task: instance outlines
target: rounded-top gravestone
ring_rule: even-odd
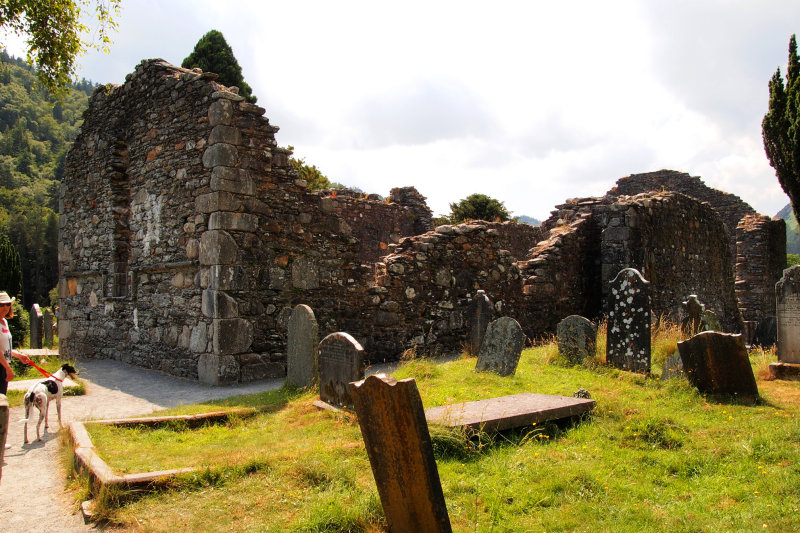
[[[570,362],[579,364],[588,356],[594,356],[596,351],[596,328],[592,322],[586,318],[578,315],[570,315],[562,320],[557,326],[557,342],[560,355],[568,359]]]
[[[298,387],[306,387],[312,384],[316,376],[318,349],[318,325],[312,309],[308,305],[300,304],[295,307],[288,322],[287,359],[287,382]]]
[[[334,406],[341,407],[352,406],[352,401],[347,384],[364,379],[363,349],[359,342],[346,332],[337,332],[327,335],[319,344],[319,364],[320,400]]]
[[[650,284],[636,269],[626,268],[619,272],[617,276],[610,282],[607,342],[607,362],[618,368],[640,373],[649,374],[651,365],[650,308]]]
[[[515,373],[524,343],[525,335],[517,321],[510,317],[502,317],[489,324],[478,356],[476,371],[490,371],[503,376],[509,376]]]

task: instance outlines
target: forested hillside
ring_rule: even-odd
[[[784,219],[786,222],[787,244],[787,254],[800,254],[800,231],[798,227],[798,221],[795,219],[791,204],[788,204],[778,212],[775,217]]]
[[[64,156],[79,127],[94,85],[86,80],[74,84],[61,102],[55,100],[41,87],[37,86],[34,70],[20,59],[9,57],[3,50],[0,54],[0,234],[7,236],[19,254],[22,271],[23,285],[21,296],[26,309],[34,303],[49,305],[48,292],[57,285],[58,192],[63,170]]]

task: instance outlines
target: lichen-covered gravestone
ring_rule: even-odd
[[[353,405],[348,388],[350,382],[358,381],[364,378],[363,355],[363,347],[350,335],[343,332],[338,332],[327,335],[319,344],[319,357],[320,400],[336,407],[348,407]]]
[[[42,313],[38,304],[33,304],[30,313],[30,349],[42,349],[43,331],[43,322]]]
[[[782,278],[775,285],[777,308],[777,352],[778,362],[770,364],[770,370],[773,376],[782,379],[800,379],[800,264],[784,270]]]
[[[287,382],[298,387],[307,387],[313,383],[316,375],[318,352],[318,325],[312,309],[308,305],[300,304],[295,307],[288,322],[287,361]]]
[[[570,315],[558,323],[557,328],[557,341],[559,352],[563,357],[567,358],[570,362],[579,364],[588,356],[594,356],[596,351],[596,328],[592,322],[586,318],[578,315]]]
[[[424,411],[419,393],[413,378],[398,381],[390,376],[381,374],[370,376],[363,381],[349,384],[349,388],[388,525],[388,531],[447,533],[452,532]]]
[[[615,367],[639,373],[649,374],[651,365],[650,310],[650,285],[636,269],[625,268],[610,282],[609,299],[609,313],[607,329],[607,362]]]
[[[476,371],[490,371],[503,376],[509,376],[515,373],[522,349],[524,344],[525,336],[519,323],[511,317],[502,317],[489,324],[478,356]]]
[[[470,355],[476,355],[479,353],[489,321],[491,310],[491,304],[484,290],[478,290],[476,296],[469,304],[467,313],[470,331],[469,343]]]
[[[677,343],[685,375],[691,384],[703,393],[722,393],[737,394],[755,398],[759,393],[747,353],[742,335],[706,331],[699,333],[690,339]]]

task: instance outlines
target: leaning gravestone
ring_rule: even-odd
[[[51,348],[53,345],[53,315],[50,309],[45,309],[43,316],[43,322],[44,344],[47,348]]]
[[[607,331],[607,362],[615,367],[639,373],[649,374],[651,363],[650,310],[650,285],[636,269],[625,268],[610,282],[609,301],[609,313]]]
[[[353,406],[347,386],[350,382],[358,381],[364,378],[363,355],[363,348],[352,336],[343,332],[338,332],[327,335],[319,344],[319,362],[320,400],[336,407],[342,407]]]
[[[479,353],[489,321],[491,310],[491,303],[483,290],[478,290],[476,296],[469,304],[467,313],[470,332],[469,344],[470,354],[475,356]]]
[[[690,339],[677,343],[685,375],[691,384],[702,393],[721,393],[738,394],[755,398],[759,394],[742,335],[706,331],[699,333]]]
[[[300,304],[295,307],[288,322],[287,357],[287,382],[298,387],[306,387],[312,384],[316,376],[318,349],[318,325],[312,309],[308,305]]]
[[[781,279],[775,285],[777,309],[777,352],[778,362],[770,364],[770,371],[773,377],[781,379],[800,379],[800,264],[785,270]]]
[[[562,320],[557,326],[557,341],[559,352],[563,357],[567,358],[570,362],[579,364],[588,356],[594,356],[596,351],[596,328],[592,322],[586,318],[576,315],[570,315]]]
[[[388,526],[388,530],[394,532],[421,532],[444,533],[452,531],[446,506],[423,407],[419,393],[413,378],[397,381],[390,376],[381,374],[370,376],[361,382],[348,384]]]
[[[511,317],[502,317],[489,324],[478,356],[476,371],[490,371],[503,376],[509,376],[515,373],[524,343],[525,336],[519,323]]]
[[[42,349],[43,325],[42,313],[38,304],[33,304],[30,314],[30,349]]]

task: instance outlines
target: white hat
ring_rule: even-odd
[[[12,303],[16,300],[13,298],[9,297],[8,293],[4,291],[0,291],[0,304]]]

